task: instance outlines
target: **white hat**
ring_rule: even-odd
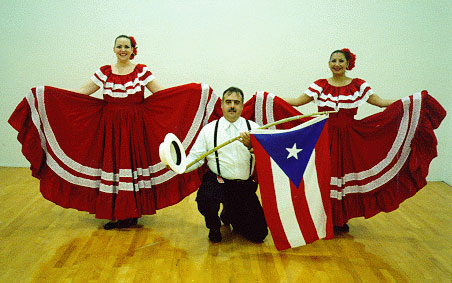
[[[161,143],[159,147],[159,155],[161,160],[163,164],[168,165],[175,173],[181,174],[185,172],[186,168],[186,154],[184,149],[181,143],[177,137],[173,133],[168,133],[165,137],[164,142]]]

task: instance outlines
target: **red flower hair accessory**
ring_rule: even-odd
[[[347,48],[344,48],[340,50],[349,55],[347,57],[346,55],[349,64],[348,65],[347,70],[351,70],[355,67],[356,55],[353,53]]]
[[[136,41],[133,36],[129,36],[130,39],[132,44],[132,53],[130,57],[130,59],[133,59],[137,54],[137,45]]]

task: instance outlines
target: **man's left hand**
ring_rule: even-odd
[[[248,132],[243,132],[241,133],[240,134],[239,141],[241,141],[249,150],[252,146],[251,144],[250,133]]]

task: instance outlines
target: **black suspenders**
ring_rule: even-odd
[[[217,145],[217,137],[219,120],[217,120],[215,125],[214,136],[214,147],[218,146]],[[215,152],[215,156],[217,168],[218,176],[221,176],[221,174],[219,162],[218,150],[216,151]],[[250,176],[252,172],[252,155],[250,155],[250,174],[249,172]],[[247,127],[250,132],[251,128],[251,127],[249,122],[250,121],[245,119],[247,126]]]

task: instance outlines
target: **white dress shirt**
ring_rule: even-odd
[[[236,179],[247,180],[250,176],[250,160],[251,154],[246,146],[241,142],[237,140],[219,149],[218,152],[220,166],[221,176],[226,179],[232,180]],[[214,133],[216,121],[212,121],[201,130],[198,137],[189,153],[187,157],[187,165],[208,151],[214,148]],[[248,128],[245,120],[242,116],[233,123],[231,123],[222,116],[219,120],[217,139],[217,146],[240,135],[241,132],[247,132]],[[215,153],[211,153],[206,157],[208,166],[211,171],[218,175],[217,165],[215,157]],[[187,168],[187,172],[192,171],[203,164],[205,160],[201,160],[189,168]],[[251,129],[255,129],[260,126],[251,120],[250,122]],[[254,168],[254,158],[253,160],[252,169]]]

